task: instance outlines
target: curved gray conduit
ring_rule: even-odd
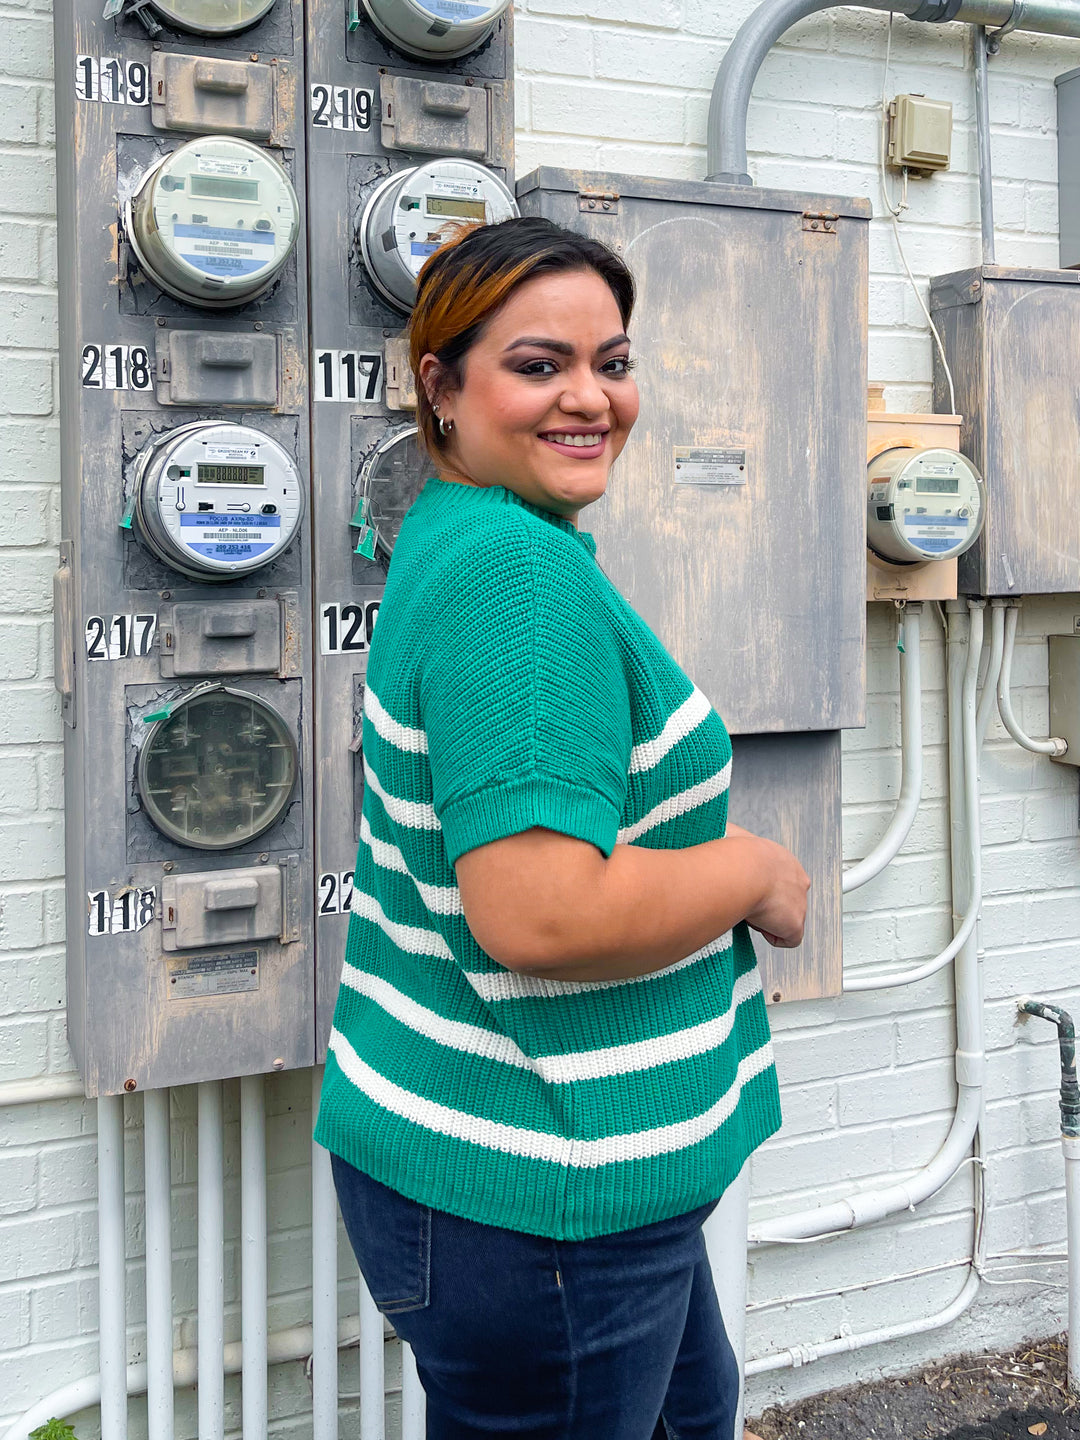
[[[746,120],[752,89],[761,65],[770,49],[791,26],[810,15],[835,6],[837,0],[765,0],[740,27],[725,55],[714,84],[708,122],[708,181],[745,185],[753,183],[747,171]],[[886,0],[864,0],[860,8],[894,11],[915,20],[936,23],[952,20],[985,27],[1012,29],[1063,36],[1080,37],[1080,3],[1076,0],[946,0],[912,0],[891,4]]]

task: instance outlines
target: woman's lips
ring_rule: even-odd
[[[604,452],[608,431],[584,433],[580,432],[568,431],[566,432],[542,432],[538,438],[558,452],[573,458],[588,459],[596,458]]]

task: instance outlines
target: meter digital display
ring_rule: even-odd
[[[427,477],[431,474],[431,462],[419,442],[417,425],[408,425],[390,433],[367,458],[360,473],[360,500],[358,511],[376,534],[376,546],[387,559],[391,555],[405,515],[419,494]]]
[[[276,0],[152,0],[152,7],[168,22],[180,29],[193,33],[207,35],[224,35],[236,33],[258,22],[272,7]]]
[[[427,257],[453,236],[457,225],[478,221],[492,225],[520,214],[513,196],[501,179],[486,167],[470,160],[437,158],[387,177],[370,195],[360,223],[361,255],[375,288],[391,306],[406,314],[415,300],[416,279]]]
[[[954,558],[968,549],[979,536],[985,515],[985,493],[982,477],[971,461],[957,451],[941,448],[889,448],[868,463],[867,543],[879,557],[896,565]]]
[[[509,8],[510,0],[363,0],[364,8],[376,29],[397,48],[406,54],[421,59],[451,60],[467,54],[488,40],[500,18]]]
[[[287,173],[267,151],[239,138],[221,136],[195,139],[165,157],[147,172],[125,210],[126,230],[141,267],[162,290],[180,300],[203,307],[222,308],[244,304],[264,292],[279,275],[296,241],[300,207]]]
[[[250,573],[280,555],[295,536],[303,511],[303,492],[296,462],[282,447],[260,430],[227,422],[202,421],[179,427],[157,438],[137,461],[132,525],[136,534],[158,558],[186,575],[204,581],[225,581]]]
[[[298,776],[298,749],[288,724],[276,710],[253,694],[215,684],[192,691],[157,717],[141,745],[136,772],[136,788],[145,813],[158,830],[179,844],[202,850],[230,849],[250,841],[276,823],[289,802]]]

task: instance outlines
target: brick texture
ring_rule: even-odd
[[[0,9],[0,690],[0,1080],[64,1070],[61,726],[51,676],[50,576],[57,542],[58,426],[55,362],[56,258],[49,0],[8,0]],[[1035,992],[1076,1005],[1075,954],[1080,935],[1080,856],[1075,772],[1019,751],[994,720],[983,762],[986,899],[983,918],[988,1049],[986,1140],[993,1197],[988,1228],[991,1252],[1063,1244],[1062,1167],[1055,1138],[1056,1058],[1049,1027],[1015,1019],[1015,995]],[[774,1010],[786,1124],[754,1163],[753,1210],[762,1217],[815,1203],[925,1164],[945,1137],[955,1093],[950,1055],[955,1043],[947,975],[911,987]],[[682,177],[703,176],[709,90],[724,49],[755,0],[518,0],[519,170],[546,163]],[[65,1101],[0,1110],[0,1428],[47,1391],[93,1369],[96,1344],[94,1106]],[[752,1255],[748,1354],[757,1355],[940,1310],[960,1291],[970,1243],[971,1166],[917,1213],[818,1245],[768,1248]],[[764,63],[749,114],[750,168],[758,184],[872,196],[881,216],[876,154],[887,19],[878,13],[836,10],[795,27]],[[897,863],[846,901],[845,954],[848,965],[921,960],[946,940],[949,920],[942,638],[931,613],[924,622],[926,801]],[[1054,77],[1076,62],[1067,43],[1013,34],[991,69],[999,264],[1057,265]],[[896,18],[889,94],[914,89],[955,104],[954,169],[929,181],[912,181],[902,231],[915,280],[976,263],[979,249],[970,56],[962,26],[918,26]],[[758,1378],[749,1389],[751,1410],[779,1396],[795,1396],[962,1351],[1048,1332],[1063,1321],[1062,1291],[1019,1285],[986,1288],[978,1305],[949,1328],[876,1349]],[[309,1315],[308,1076],[276,1077],[269,1086],[271,1325],[303,1323]],[[869,726],[844,738],[844,855],[863,856],[887,825],[899,781],[895,622],[889,606],[871,606],[868,641]],[[871,226],[871,370],[893,410],[929,409],[931,352],[921,313],[901,270],[892,228],[879,218]],[[181,1088],[173,1096],[177,1343],[194,1342],[195,1092]],[[1014,669],[1016,709],[1031,728],[1047,724],[1046,634],[1072,631],[1080,599],[1031,600],[1024,609]],[[127,1102],[132,1359],[142,1346],[141,1100]],[[309,1392],[299,1366],[281,1366],[270,1389],[274,1435],[304,1434]],[[236,1086],[227,1087],[229,1245],[238,1237]],[[238,1334],[237,1268],[231,1251],[227,1284],[229,1335]],[[178,1394],[178,1438],[196,1434],[193,1396]],[[356,1354],[341,1360],[342,1389],[357,1390]],[[342,1309],[355,1306],[342,1237]],[[230,1426],[238,1413],[238,1382],[229,1381]],[[79,1419],[79,1435],[96,1434],[92,1413]],[[132,1406],[133,1438],[145,1423]]]

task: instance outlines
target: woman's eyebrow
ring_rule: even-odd
[[[521,337],[505,347],[504,354],[509,353],[519,348],[526,347],[545,349],[561,355],[572,355],[575,349],[571,344],[544,337]],[[629,336],[621,333],[598,346],[597,353],[604,353],[620,345],[629,343]]]

